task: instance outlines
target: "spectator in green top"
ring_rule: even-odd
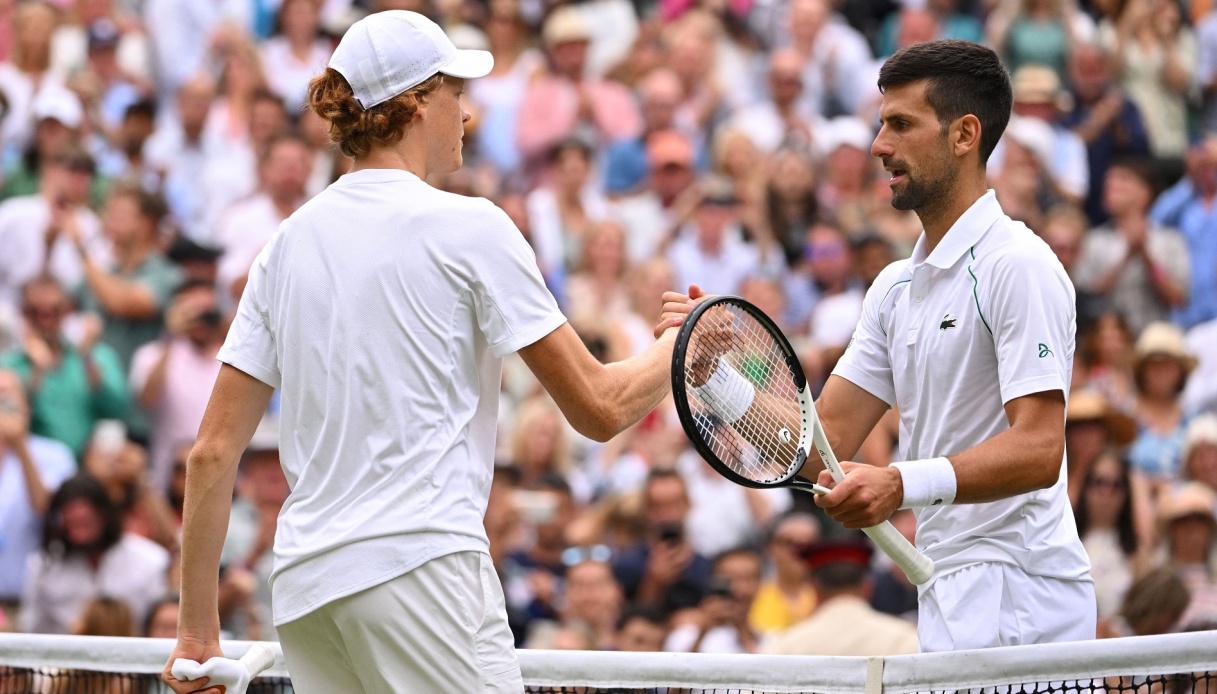
[[[0,355],[0,369],[7,369],[19,374],[28,395],[31,413],[31,433],[60,441],[70,447],[79,462],[95,422],[100,419],[120,418],[126,414],[130,401],[119,357],[108,345],[95,343],[101,327],[85,327],[84,334],[75,345],[64,337],[63,324],[72,309],[67,292],[53,276],[42,274],[25,283],[21,292],[21,309],[26,321],[26,328],[22,347]]]
[[[81,288],[80,305],[83,310],[99,315],[103,321],[101,339],[118,353],[124,370],[128,368],[133,354],[139,347],[160,337],[163,329],[163,312],[183,277],[182,271],[162,253],[159,235],[161,221],[166,213],[166,205],[160,197],[137,187],[125,185],[114,187],[107,200],[102,215],[103,231],[112,244],[114,262],[108,269],[88,255],[86,246],[75,243],[84,271],[85,280]],[[80,238],[69,222],[66,234],[75,242]]]

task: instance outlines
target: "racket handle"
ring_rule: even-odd
[[[249,673],[251,678],[255,678],[261,673],[273,665],[275,661],[275,656],[272,650],[262,643],[255,643],[249,649],[239,660],[245,666]]]
[[[891,523],[885,521],[879,525],[863,529],[866,535],[872,539],[893,561],[903,569],[906,575],[913,584],[922,585],[931,578],[934,572],[934,561],[917,550]]]

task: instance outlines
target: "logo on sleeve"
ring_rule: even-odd
[[[957,319],[952,317],[948,314],[944,314],[944,318],[940,324],[940,330],[945,330],[957,327]]]
[[[1038,346],[1039,354],[1039,358],[1043,358],[1053,355],[1053,353],[1049,347],[1049,346],[1044,343],[1039,343]]]

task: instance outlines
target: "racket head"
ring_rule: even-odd
[[[704,460],[727,479],[743,486],[758,488],[794,485],[807,456],[813,427],[799,395],[806,391],[806,378],[793,347],[772,320],[756,306],[737,296],[721,295],[702,301],[686,316],[678,333],[672,356],[672,390],[679,419],[687,437]],[[748,426],[724,421],[715,408],[696,392],[692,371],[694,363],[708,357],[721,360],[749,380],[755,389],[785,406],[780,421],[770,422],[779,436],[763,437],[758,446],[755,426],[743,431],[736,429]],[[730,334],[729,344],[722,339]]]

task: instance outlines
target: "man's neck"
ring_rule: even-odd
[[[115,247],[115,256],[117,267],[124,272],[131,272],[138,268],[152,252],[153,248],[152,244],[137,242],[130,245],[118,246]]]
[[[927,256],[940,243],[950,229],[967,210],[988,191],[983,169],[980,169],[980,175],[958,183],[956,188],[940,198],[936,204],[932,203],[925,208],[916,211],[925,231]]]

